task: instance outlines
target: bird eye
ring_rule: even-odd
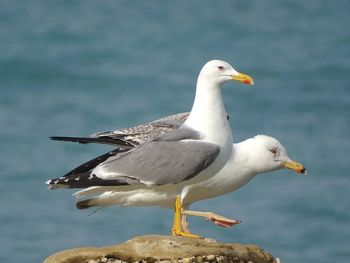
[[[275,149],[270,149],[269,151],[275,155],[277,154],[277,150]]]
[[[218,69],[221,71],[225,70],[224,69],[224,67],[222,66],[218,66]]]

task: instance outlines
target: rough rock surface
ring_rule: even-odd
[[[176,262],[188,263],[193,262],[203,263],[216,262],[223,263],[227,262],[238,263],[278,263],[279,259],[275,258],[270,254],[259,247],[255,245],[231,244],[220,243],[214,240],[208,239],[196,239],[180,237],[153,235],[146,235],[134,238],[124,243],[118,245],[100,248],[90,247],[85,247],[66,250],[54,254],[47,258],[43,263],[113,263],[136,262],[161,262],[165,263]]]

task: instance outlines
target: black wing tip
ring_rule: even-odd
[[[46,181],[46,185],[47,184],[49,189],[51,190],[58,189],[80,188],[84,188],[89,186],[86,182],[86,180],[83,180],[83,182],[79,182],[81,174],[77,174],[79,175],[65,176],[58,178],[56,178]]]
[[[88,144],[92,143],[103,144],[112,145],[122,147],[126,149],[129,149],[135,146],[132,142],[122,139],[124,138],[111,137],[107,136],[95,137],[79,137],[59,136],[50,136],[49,138],[52,140],[56,141],[75,142],[82,144]]]
[[[92,140],[91,142],[90,138],[80,137],[73,137],[57,136],[50,136],[49,138],[52,140],[57,141],[74,142],[76,142],[82,144],[87,144],[92,142],[96,142],[96,140]]]
[[[45,182],[49,187],[49,189],[57,189],[80,188],[86,188],[96,186],[123,186],[131,184],[136,181],[131,178],[127,177],[123,177],[118,179],[110,180],[102,179],[91,173],[86,174],[80,174],[65,176],[58,178],[52,179]]]
[[[60,136],[50,136],[49,138],[52,140],[63,140],[67,138],[68,137]]]
[[[63,189],[67,189],[71,188],[70,186],[65,184],[61,184],[59,183],[59,179],[52,179],[47,181],[44,183],[48,185],[48,189],[50,190]]]

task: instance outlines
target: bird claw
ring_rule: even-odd
[[[173,236],[179,236],[193,238],[202,239],[202,237],[198,235],[194,234],[190,232],[180,231],[173,230],[171,231]]]

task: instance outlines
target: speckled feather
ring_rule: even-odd
[[[108,139],[125,141],[134,146],[142,143],[158,136],[172,131],[177,129],[182,125],[189,115],[189,111],[184,113],[180,113],[164,117],[155,121],[129,128],[119,129],[120,130],[101,132],[95,133],[90,136],[92,138],[108,138]]]
[[[177,129],[183,124],[189,115],[189,112],[184,112],[164,117],[155,121],[143,124],[129,128],[124,128],[112,131],[98,132],[93,134],[88,137],[72,137],[56,136],[50,137],[52,140],[74,142],[77,142],[83,144],[95,143],[102,144],[113,145],[117,145],[123,148],[128,147],[133,147],[143,143],[158,136],[163,134],[168,133]],[[227,114],[227,120],[229,117]]]

